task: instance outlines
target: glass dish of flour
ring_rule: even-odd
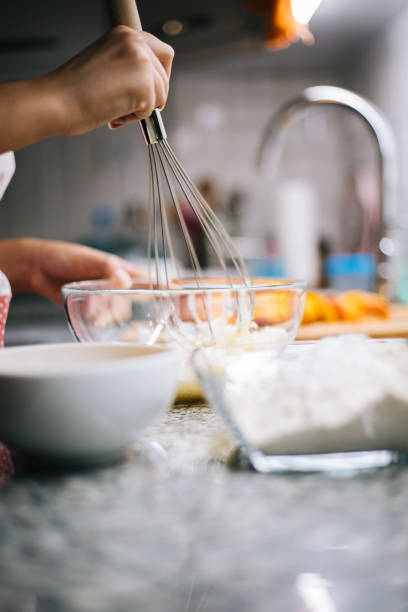
[[[399,454],[408,452],[408,343],[404,340],[372,340],[360,335],[351,335],[323,339],[315,343],[295,344],[289,347],[283,356],[277,357],[266,350],[249,349],[232,353],[220,350],[209,352],[200,349],[193,354],[192,365],[210,402],[222,415],[253,467],[259,471],[317,471],[370,468],[384,466],[396,461]]]

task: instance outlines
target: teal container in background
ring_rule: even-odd
[[[274,257],[270,258],[251,258],[246,260],[251,277],[276,278],[282,278],[284,275],[284,271],[282,259],[279,257]]]
[[[357,289],[371,291],[375,291],[375,270],[376,268],[374,255],[370,253],[346,253],[344,254],[337,254],[328,256],[325,262],[325,273],[329,283],[330,288],[342,291]]]

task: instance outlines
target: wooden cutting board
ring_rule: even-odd
[[[408,305],[400,304],[392,304],[390,307],[390,315],[387,319],[372,317],[368,317],[356,321],[318,322],[300,326],[296,339],[299,340],[311,340],[318,339],[323,337],[351,333],[362,333],[374,338],[399,337],[408,337]]]

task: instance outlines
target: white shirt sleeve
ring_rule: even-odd
[[[13,152],[8,152],[0,155],[0,200],[1,200],[12,177],[15,171],[15,160]]]

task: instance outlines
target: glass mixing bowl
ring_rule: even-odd
[[[191,350],[201,346],[228,345],[231,350],[240,350],[244,346],[261,346],[278,353],[295,338],[303,313],[307,283],[300,281],[275,281],[258,279],[249,287],[234,281],[232,287],[222,279],[203,279],[200,289],[187,279],[175,284],[173,289],[155,289],[137,282],[129,289],[119,289],[108,281],[85,281],[65,285],[62,290],[66,315],[70,326],[77,340],[84,342],[129,342],[147,345],[177,343],[186,349]]]
[[[274,472],[357,471],[362,469],[383,467],[405,458],[408,450],[408,393],[404,382],[408,368],[408,348],[403,340],[378,341],[352,334],[342,337],[325,339],[315,342],[294,343],[279,357],[267,346],[261,348],[250,346],[239,353],[229,351],[227,347],[198,348],[191,355],[192,367],[210,403],[223,418],[238,444],[238,451],[234,458],[262,473]]]
[[[174,285],[174,289],[168,290],[153,289],[138,282],[128,289],[119,289],[107,281],[97,281],[73,283],[62,287],[66,315],[70,326],[77,340],[83,342],[120,342],[160,346],[177,344],[184,354],[180,368],[177,401],[184,402],[203,400],[204,396],[203,389],[189,363],[190,352],[198,347],[215,345],[228,346],[229,352],[240,351],[249,344],[253,347],[259,346],[278,355],[295,337],[303,314],[305,295],[305,282],[254,280],[252,287],[245,287],[234,281],[234,289],[221,279],[204,279],[204,292],[195,286],[195,280],[186,279]],[[207,324],[207,314],[212,324]]]

